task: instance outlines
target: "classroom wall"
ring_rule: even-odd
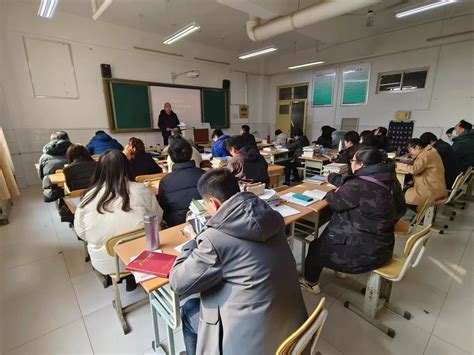
[[[427,130],[439,135],[444,135],[444,131],[462,118],[473,122],[474,72],[474,40],[469,40],[426,46],[426,40],[421,49],[409,49],[412,45],[410,32],[406,32],[404,37],[400,38],[398,33],[386,42],[379,42],[389,54],[380,54],[361,60],[354,59],[361,53],[350,48],[339,49],[340,58],[346,59],[334,65],[326,65],[310,70],[271,75],[271,96],[270,117],[276,117],[277,86],[282,85],[309,82],[309,98],[312,94],[312,73],[316,70],[334,68],[338,70],[338,81],[336,89],[336,104],[332,107],[323,107],[317,108],[308,106],[306,132],[310,139],[316,139],[320,134],[320,127],[326,124],[340,128],[341,118],[360,117],[359,130],[370,129],[383,125],[388,126],[389,121],[393,119],[396,111],[401,110],[412,111],[412,118],[415,122],[415,137]],[[371,62],[370,82],[367,105],[349,106],[340,106],[341,99],[342,83],[340,74],[344,63],[361,62]],[[426,89],[407,93],[376,93],[378,73],[398,70],[429,67]],[[466,28],[467,24],[458,22],[452,31]],[[379,53],[375,43],[372,52]],[[471,21],[473,16],[464,18],[463,21]],[[388,48],[388,43],[392,43],[392,47]],[[420,42],[420,37],[414,42]],[[430,32],[423,35],[429,36]],[[404,39],[406,44],[402,45]]]
[[[163,36],[114,25],[58,12],[52,22],[36,16],[37,7],[10,1],[6,5],[5,40],[0,51],[5,54],[7,75],[4,81],[6,99],[8,103],[8,109],[3,122],[17,171],[20,186],[39,183],[34,167],[40,155],[43,146],[52,131],[62,129],[68,131],[72,141],[86,144],[95,131],[99,129],[108,130],[108,124],[99,63],[111,63],[114,78],[119,78],[171,83],[171,72],[179,73],[191,69],[199,69],[201,76],[197,79],[190,79],[185,76],[176,79],[176,84],[181,84],[212,87],[222,87],[222,79],[230,79],[233,108],[243,104],[249,104],[249,118],[245,120],[233,119],[227,133],[238,133],[241,124],[248,123],[252,129],[267,135],[270,126],[263,116],[263,109],[258,98],[268,89],[269,82],[259,74],[262,66],[258,61],[252,63],[240,62],[235,53],[186,41],[170,48],[160,48]],[[32,38],[51,39],[67,42],[71,47],[79,99],[47,99],[34,97],[23,40],[24,36]],[[161,133],[134,133],[148,145],[162,143]],[[135,50],[132,46],[138,46],[176,52],[184,54],[182,58]],[[194,56],[229,62],[231,66],[194,61]],[[124,145],[131,133],[113,134]],[[48,60],[48,53],[42,53],[44,60]]]

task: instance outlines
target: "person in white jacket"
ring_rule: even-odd
[[[105,275],[115,272],[115,259],[108,254],[106,248],[107,240],[117,235],[139,229],[144,227],[143,218],[144,214],[150,212],[157,215],[160,224],[163,212],[158,203],[155,195],[141,183],[133,182],[131,170],[126,156],[118,150],[108,150],[100,156],[90,189],[84,196],[75,213],[75,229],[78,237],[86,241],[92,265],[97,271]]]

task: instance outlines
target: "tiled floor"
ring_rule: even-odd
[[[2,330],[0,340],[2,354],[83,354],[87,353],[132,354],[151,353],[151,320],[148,305],[144,305],[130,313],[128,317],[132,330],[131,334],[123,335],[111,304],[112,288],[103,289],[88,264],[84,263],[84,248],[65,223],[61,223],[53,204],[43,204],[40,188],[35,186],[24,190],[12,209],[9,225],[0,227],[0,317]],[[428,245],[427,253],[419,266],[409,272],[404,280],[394,286],[393,301],[410,311],[414,317],[408,321],[388,311],[382,313],[379,318],[398,332],[394,339],[388,337],[344,307],[344,300],[362,300],[356,281],[365,282],[366,274],[337,280],[332,272],[325,271],[321,282],[329,313],[318,347],[322,354],[441,354],[448,355],[472,353],[474,336],[473,231],[474,203],[468,210],[460,212],[444,236],[434,235]],[[305,293],[304,297],[310,311],[316,306],[321,297]],[[145,297],[140,289],[123,297],[125,303]],[[399,250],[404,242],[400,239],[396,249]]]

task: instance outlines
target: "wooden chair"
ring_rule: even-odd
[[[409,268],[413,268],[417,266],[421,260],[426,249],[426,245],[430,237],[431,225],[428,225],[421,230],[413,234],[406,242],[403,255],[399,256],[394,255],[390,261],[380,268],[375,270],[371,273],[367,282],[367,286],[362,290],[365,295],[363,309],[360,309],[347,301],[343,305],[394,339],[396,333],[394,329],[388,327],[376,319],[376,315],[379,310],[385,307],[407,319],[411,319],[411,314],[407,311],[396,305],[390,303],[392,283],[401,281]]]
[[[68,195],[70,197],[82,197],[85,193],[88,190],[86,189],[80,189],[78,190],[70,191]]]
[[[286,185],[280,185],[282,186],[274,187],[276,188],[272,189],[278,193],[281,192],[290,188],[290,186]]]
[[[303,324],[280,345],[276,352],[276,355],[301,355],[311,342],[311,350],[310,354],[315,354],[315,347],[327,316],[328,311],[323,308],[325,303],[325,298],[323,297],[314,311]]]
[[[280,174],[273,174],[269,175],[269,187],[272,188],[276,188],[278,186],[281,176]]]
[[[62,169],[56,169],[55,174],[63,174],[64,172],[64,170]]]
[[[413,232],[417,228],[421,225],[425,218],[427,211],[431,204],[431,200],[426,200],[424,204],[418,207],[416,215],[412,219],[410,223],[404,220],[400,220],[396,223],[395,228],[395,235],[399,236],[400,235],[406,235]]]
[[[125,314],[130,311],[132,307],[136,306],[149,299],[145,298],[135,303],[123,307],[121,301],[120,290],[117,284],[124,278],[132,274],[129,272],[120,272],[120,259],[116,254],[114,248],[117,245],[136,239],[146,236],[145,235],[144,229],[139,229],[134,231],[121,234],[110,238],[106,243],[106,249],[108,254],[115,258],[116,265],[116,269],[115,273],[108,274],[111,278],[115,294],[114,299],[112,303],[121,324],[124,334],[128,334],[131,329],[125,318]]]
[[[450,203],[453,207],[458,208],[465,209],[468,205],[472,196],[472,176],[474,173],[473,167],[469,167],[464,173],[457,192],[455,197]],[[465,190],[462,190],[465,184],[466,186]],[[460,200],[463,196],[465,200]]]
[[[65,197],[69,197],[73,198],[78,197],[82,197],[88,189],[80,189],[78,190],[70,191],[68,195]],[[90,261],[90,258],[87,247],[87,241],[83,240],[78,237],[78,240],[82,241],[84,245],[84,251],[85,255],[84,259],[86,263]],[[65,198],[65,202],[68,207],[73,215],[75,212],[75,208],[73,212],[71,205],[70,207]],[[73,224],[71,224],[70,228],[74,228]]]
[[[159,180],[163,178],[163,177],[167,175],[167,173],[159,173],[155,174],[152,174],[136,176],[135,179],[136,182],[144,182],[152,180]]]

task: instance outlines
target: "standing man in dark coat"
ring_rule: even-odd
[[[226,169],[215,169],[206,173],[200,180],[198,186],[207,210],[212,216],[201,233],[184,245],[170,273],[170,287],[182,298],[199,293],[199,298],[189,299],[182,308],[183,332],[187,355],[204,354],[208,355],[231,354],[253,355],[262,354],[274,354],[282,342],[296,330],[306,320],[306,310],[297,277],[296,264],[286,238],[284,218],[253,193],[241,192],[236,178]]]
[[[172,130],[179,126],[180,122],[176,114],[172,111],[171,104],[167,101],[164,105],[164,109],[160,111],[158,122],[158,126],[162,133],[163,138],[165,147],[168,144],[168,140],[171,134]]]
[[[444,167],[445,171],[445,175],[446,187],[450,190],[458,174],[462,172],[461,162],[449,143],[437,138],[432,132],[425,132],[420,136],[420,140],[421,140],[435,148],[442,160]]]
[[[300,280],[301,286],[310,292],[317,293],[321,291],[319,284],[319,277],[324,267],[341,272],[353,274],[368,272],[380,267],[386,263],[392,257],[394,244],[394,225],[403,214],[406,207],[395,202],[404,200],[401,189],[394,190],[392,186],[396,178],[394,165],[384,163],[382,154],[377,148],[367,147],[359,150],[355,155],[352,161],[352,170],[355,174],[345,177],[342,185],[336,190],[327,194],[326,199],[328,206],[333,212],[330,222],[320,237],[311,242],[305,262],[305,278]]]
[[[303,132],[302,128],[294,128],[293,133],[293,138],[290,138],[287,143],[287,147],[291,160],[289,164],[285,166],[284,175],[285,173],[285,185],[290,185],[291,172],[293,172],[294,181],[297,182],[301,180],[298,172],[297,167],[302,166],[299,158],[303,153],[303,148],[310,145],[309,141]]]

